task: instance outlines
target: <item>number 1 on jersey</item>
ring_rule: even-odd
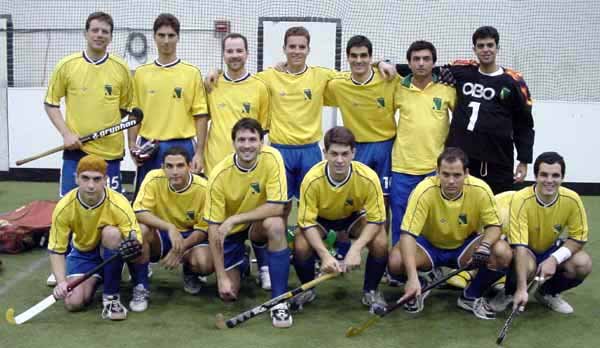
[[[478,115],[480,107],[480,103],[472,101],[467,105],[472,108],[472,113],[469,119],[469,122],[467,126],[467,130],[469,131],[473,131],[478,118]]]

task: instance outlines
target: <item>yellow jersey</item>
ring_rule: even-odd
[[[142,234],[133,210],[125,197],[112,189],[105,188],[105,196],[96,206],[88,206],[78,197],[79,189],[77,188],[72,190],[57,203],[52,216],[52,224],[49,235],[48,250],[54,253],[65,254],[69,240],[71,234],[73,246],[79,251],[90,251],[94,249],[101,243],[102,229],[106,226],[113,226],[119,229],[123,238],[127,238],[131,231],[135,231],[136,239],[142,242]]]
[[[353,80],[350,72],[340,73],[328,83],[325,94],[325,106],[338,106],[341,112],[344,126],[352,131],[357,142],[375,142],[386,141],[394,138],[396,131],[394,95],[399,78],[388,81],[384,80],[378,69],[373,69],[372,77],[363,84],[359,84]]]
[[[108,53],[98,61],[92,61],[84,52],[70,55],[62,59],[55,67],[46,92],[45,104],[52,107],[60,107],[60,101],[64,96],[66,106],[65,121],[68,128],[77,135],[83,136],[120,123],[121,119],[121,110],[128,110],[131,106],[133,92],[132,81],[127,64],[120,58]],[[124,155],[124,134],[120,132],[83,144],[81,149],[88,154],[95,154],[106,160],[121,159]]]
[[[263,145],[258,155],[255,165],[249,169],[241,168],[237,163],[236,154],[230,154],[214,168],[209,178],[204,214],[204,219],[210,224],[221,224],[227,217],[250,211],[265,203],[287,203],[287,187],[284,163],[280,153],[275,149],[267,145]],[[246,230],[251,224],[247,223],[234,226],[230,234]]]
[[[462,192],[457,198],[450,200],[443,196],[439,176],[428,177],[418,184],[409,197],[407,209],[401,225],[401,230],[416,237],[423,235],[431,244],[440,249],[455,249],[461,246],[468,237],[477,231],[480,226],[486,227],[491,226],[500,226],[500,219],[497,212],[495,200],[491,190],[485,182],[472,176],[466,176]]]
[[[433,75],[433,80],[422,90],[412,84],[412,74],[402,79],[396,90],[395,99],[395,106],[399,111],[399,117],[398,126],[392,152],[392,171],[412,175],[424,175],[435,171],[437,158],[444,149],[444,145],[449,129],[449,111],[454,109],[456,102],[456,93],[455,88],[437,82],[437,76]]]
[[[159,65],[156,61],[141,66],[136,69],[134,80],[134,106],[141,108],[144,113],[144,118],[138,135],[148,139],[167,140],[196,137],[195,117],[207,115],[208,111],[206,95],[200,70],[196,67],[179,59],[169,65]]]
[[[506,191],[495,195],[495,199],[501,225],[502,225],[502,234],[507,235],[509,230],[510,212],[510,206],[513,197],[516,191]]]
[[[144,179],[139,192],[133,205],[133,208],[136,213],[146,211],[151,213],[162,220],[173,224],[181,232],[193,230],[198,230],[207,231],[207,225],[202,217],[206,194],[207,180],[200,176],[196,175],[190,173],[190,180],[188,185],[177,192],[169,183],[169,179],[163,169],[156,169],[149,172]]]
[[[510,228],[508,234],[508,238],[511,245],[521,245],[526,246],[537,253],[542,253],[549,249],[554,244],[561,234],[566,234],[568,238],[577,242],[584,243],[588,241],[588,229],[587,216],[582,201],[577,193],[565,187],[560,187],[556,199],[549,204],[545,204],[538,199],[535,192],[535,184],[515,193],[510,208]]]
[[[231,131],[236,122],[240,119],[246,117],[257,119],[263,128],[267,128],[269,105],[269,92],[264,82],[248,74],[243,78],[235,81],[231,80],[224,75],[220,76],[218,83],[212,92],[208,94],[208,101],[210,117],[210,126],[204,152],[205,162],[204,173],[209,176],[212,168],[234,150],[231,137]]]
[[[341,183],[334,183],[329,174],[327,161],[322,161],[311,168],[304,178],[301,185],[298,213],[298,225],[304,229],[317,225],[317,217],[335,221],[346,218],[353,214],[366,210],[366,218],[368,223],[383,224],[386,219],[386,214],[383,196],[379,178],[375,172],[367,166],[357,161],[352,161],[348,177]]]

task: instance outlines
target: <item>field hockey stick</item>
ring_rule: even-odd
[[[525,310],[524,306],[516,306],[511,312],[509,316],[505,322],[498,335],[496,342],[497,345],[501,345],[504,340],[511,325],[514,319],[521,313]],[[536,289],[542,281],[543,278],[537,276],[527,285],[527,292],[529,292]]]
[[[102,138],[122,131],[135,126],[139,124],[143,118],[143,114],[142,110],[138,108],[134,108],[131,112],[127,112],[127,115],[133,116],[133,118],[115,125],[103,129],[81,137],[79,139],[80,143],[84,143]],[[60,151],[64,150],[66,146],[62,145],[36,155],[20,160],[16,161],[16,165],[19,166],[37,159],[42,158]]]
[[[368,328],[378,322],[379,320],[411,300],[411,298],[405,298],[407,299],[397,301],[389,307],[387,307],[383,310],[373,314],[370,319],[367,320],[357,327],[350,327],[346,332],[346,337],[352,337],[360,334]],[[472,266],[468,264],[451,272],[436,280],[422,289],[422,294],[433,289],[444,283],[449,279],[457,274],[470,268]]]
[[[222,313],[217,313],[215,325],[218,329],[232,328],[252,318],[289,299],[314,287],[324,281],[335,277],[339,275],[339,273],[327,273],[296,288],[267,301],[247,311],[241,313],[227,320],[226,321]]]

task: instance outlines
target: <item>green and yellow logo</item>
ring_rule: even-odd
[[[500,92],[499,95],[500,99],[503,100],[504,100],[510,96],[511,92],[509,88],[505,87],[503,87]]]
[[[380,97],[376,99],[378,107],[380,108],[384,108],[385,106],[385,99],[384,97]]]
[[[255,192],[253,193],[260,193],[260,184],[257,182],[255,182],[250,184],[251,189]]]
[[[553,226],[553,230],[555,234],[559,234],[562,233],[563,229],[563,226],[560,224],[556,224]]]
[[[183,89],[180,87],[175,87],[173,91],[173,98],[180,99],[182,98]]]
[[[463,224],[464,225],[468,224],[467,214],[466,214],[463,213],[458,216],[459,224]]]
[[[353,200],[352,198],[348,198],[347,200],[346,198],[345,205],[352,206],[353,206]]]
[[[304,89],[304,99],[307,100],[312,100],[312,93],[311,89]]]
[[[443,102],[442,98],[436,97],[434,97],[433,100],[433,110],[435,110],[440,111],[442,107]]]
[[[245,102],[242,104],[243,108],[242,113],[250,113],[251,108],[251,104],[249,102]]]
[[[189,220],[194,220],[195,214],[195,212],[193,211],[187,211],[186,214]]]
[[[104,87],[105,96],[112,96],[113,89],[112,85],[108,84],[105,84]]]

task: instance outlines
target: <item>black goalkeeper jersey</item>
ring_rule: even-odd
[[[453,115],[447,140],[446,146],[460,147],[471,157],[478,160],[507,165],[514,165],[514,149],[516,146],[518,162],[532,163],[532,156],[534,137],[531,97],[528,88],[520,74],[509,69],[502,69],[496,74],[489,75],[481,73],[477,65],[456,63],[448,66],[456,81],[457,102]]]

